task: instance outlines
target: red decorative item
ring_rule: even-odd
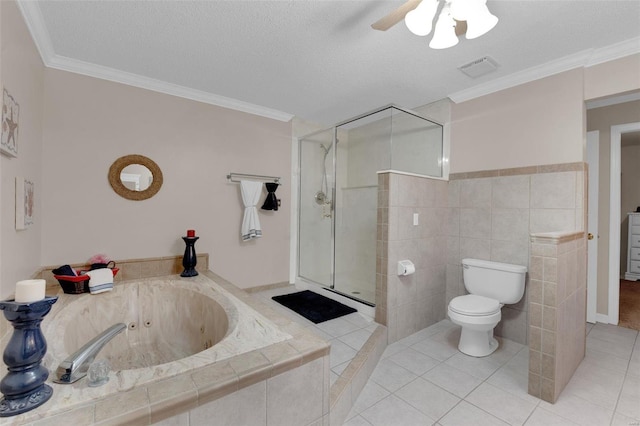
[[[193,238],[194,236],[195,238],[195,230],[187,230],[187,237]]]

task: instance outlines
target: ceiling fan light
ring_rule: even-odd
[[[432,22],[436,12],[438,4],[438,0],[423,0],[416,8],[405,15],[405,24],[412,33],[419,36],[426,36],[432,31]]]
[[[471,12],[475,8],[476,4],[482,2],[482,0],[451,0],[450,7],[451,15],[455,20],[460,21],[466,21]]]
[[[435,49],[445,49],[454,46],[458,43],[458,39],[455,33],[455,20],[451,17],[449,7],[449,2],[443,8],[435,26],[434,36],[429,44],[429,47]]]
[[[473,15],[468,17],[467,22],[467,26],[466,39],[473,39],[481,36],[485,34],[495,27],[499,20],[496,16],[491,14],[486,4],[482,4],[477,10],[475,10]]]

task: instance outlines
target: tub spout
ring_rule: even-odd
[[[90,365],[103,347],[112,339],[128,327],[123,323],[118,323],[105,330],[71,355],[60,364],[56,371],[56,378],[52,379],[55,383],[66,384],[73,383],[82,378],[86,375]]]

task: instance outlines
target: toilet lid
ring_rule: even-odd
[[[500,303],[496,300],[489,298],[471,294],[469,295],[459,296],[451,300],[449,307],[455,312],[465,315],[489,315],[498,312],[500,309]]]

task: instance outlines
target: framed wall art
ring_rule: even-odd
[[[19,126],[18,122],[20,109],[19,105],[6,89],[3,89],[2,120],[2,127],[0,143],[0,153],[12,157],[18,157],[18,136]]]
[[[34,183],[26,178],[20,177],[16,177],[16,221],[15,226],[16,230],[24,230],[31,226],[34,222],[34,206],[35,202],[34,195]]]

